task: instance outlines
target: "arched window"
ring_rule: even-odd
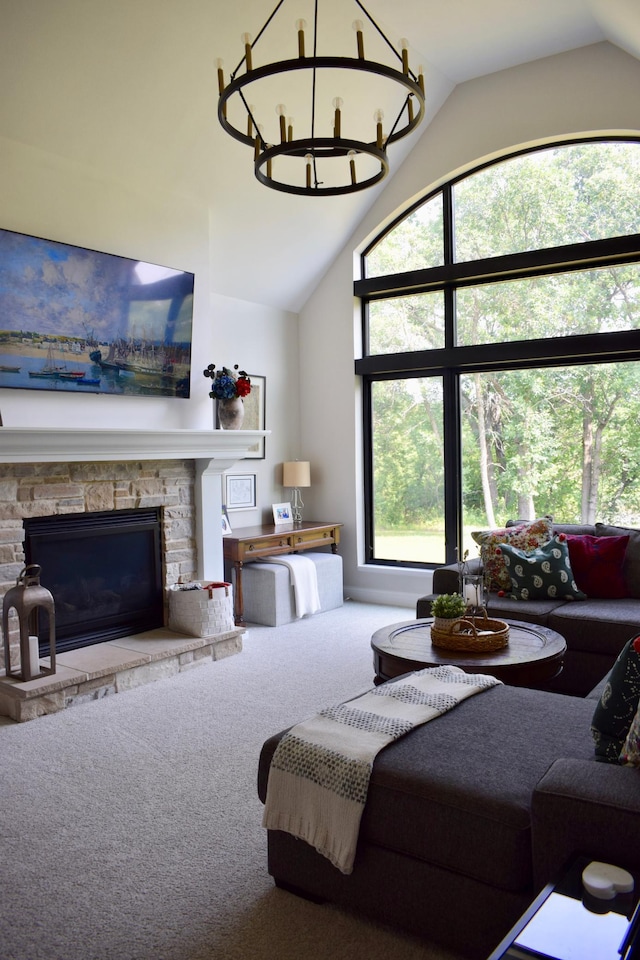
[[[366,552],[368,562],[430,566],[455,560],[457,548],[477,552],[470,530],[551,514],[559,522],[601,521],[640,525],[640,141],[608,139],[566,143],[520,153],[482,167],[444,186],[394,222],[363,254],[363,278],[354,284],[362,303],[364,356],[355,363],[363,382],[365,442]]]

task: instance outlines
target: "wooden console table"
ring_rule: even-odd
[[[297,523],[278,525],[270,524],[238,529],[234,533],[223,537],[223,554],[225,561],[232,562],[235,571],[234,611],[235,625],[244,626],[244,605],[242,583],[242,569],[244,564],[260,558],[272,555],[295,553],[330,545],[333,553],[337,552],[342,524],[302,521]]]

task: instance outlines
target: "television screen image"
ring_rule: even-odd
[[[189,398],[190,381],[194,277],[193,273],[0,229],[0,387],[8,388]]]

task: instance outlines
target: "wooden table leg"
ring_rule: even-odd
[[[234,618],[236,626],[245,626],[244,615],[243,586],[242,588],[242,573],[243,563],[240,561],[234,561],[235,579],[234,604]]]

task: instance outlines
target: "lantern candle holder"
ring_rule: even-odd
[[[55,634],[55,606],[52,593],[40,584],[41,566],[34,564],[24,567],[17,579],[16,586],[7,591],[3,599],[2,618],[6,676],[22,680],[24,682],[56,673]],[[39,653],[38,621],[38,607],[48,615],[49,627],[50,667],[40,664]],[[20,643],[20,670],[12,669],[9,636],[9,613],[12,608],[16,611],[19,623]]]
[[[486,615],[485,609],[484,576],[482,573],[474,574],[464,573],[461,578],[461,593],[467,605],[468,610],[475,616]]]

